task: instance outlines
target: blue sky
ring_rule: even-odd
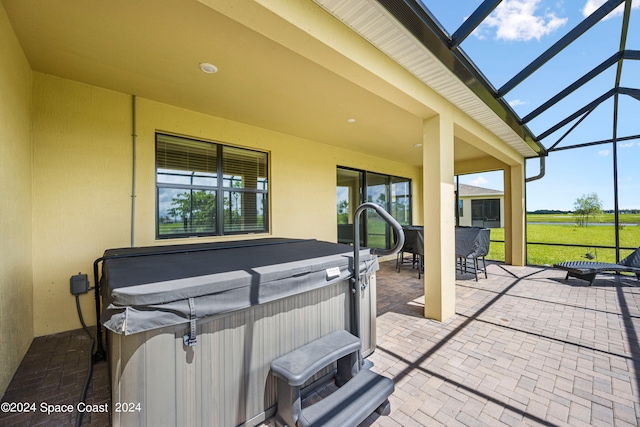
[[[604,3],[604,0],[503,0],[479,28],[462,43],[461,47],[496,88],[500,87]],[[554,152],[547,158],[546,175],[542,180],[527,184],[527,210],[548,209],[572,210],[575,199],[585,194],[596,192],[602,201],[604,209],[613,209],[613,143],[579,149]],[[505,96],[506,100],[522,118],[555,94],[618,51],[620,47],[622,11],[619,7]],[[527,124],[534,134],[538,135],[614,87],[616,69],[615,65]],[[640,139],[618,142],[618,161],[619,208],[623,209],[640,208]],[[598,106],[557,147],[609,139],[613,138],[613,99]],[[451,35],[483,0],[456,0],[455,6],[441,0],[422,0]],[[617,137],[640,135],[640,101],[622,94],[620,98]],[[626,49],[640,50],[640,0],[633,0]],[[461,177],[460,182],[499,190],[503,189],[502,172]],[[620,83],[621,87],[640,88],[640,61],[624,60]],[[550,147],[575,123],[577,119],[541,141],[546,147]],[[539,169],[537,160],[528,161],[528,176],[536,175]]]

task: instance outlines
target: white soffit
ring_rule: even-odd
[[[394,60],[458,108],[475,120],[525,157],[537,157],[536,152],[524,141],[497,115],[461,81],[448,70],[431,52],[408,31],[382,6],[374,0],[313,0],[319,5],[348,26],[381,51]]]

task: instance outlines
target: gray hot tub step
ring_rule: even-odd
[[[366,369],[359,369],[358,356],[361,347],[360,340],[345,330],[339,330],[331,333],[278,358],[271,363],[272,372],[278,379],[278,407],[275,420],[277,427],[312,426],[356,426],[376,410],[386,416],[389,412],[388,396],[394,391],[394,385],[391,380]],[[303,384],[319,371],[337,360],[336,384],[339,388],[326,398],[302,410],[300,389]]]
[[[298,423],[299,426],[309,427],[326,426],[334,426],[339,427],[356,426],[366,419],[369,415],[379,408],[379,412],[388,414],[388,397],[394,390],[394,383],[389,379],[366,369],[361,371],[349,381],[326,398],[302,410]]]
[[[340,330],[331,333],[325,336],[280,357],[271,363],[272,373],[278,377],[286,381],[289,385],[296,386],[301,385],[321,369],[335,361],[349,355],[354,354],[361,349],[360,340],[345,330]]]

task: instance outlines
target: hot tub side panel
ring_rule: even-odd
[[[126,336],[109,332],[109,352],[112,374],[112,420],[114,426],[148,426],[169,425],[192,426],[232,426],[257,424],[275,413],[276,397],[276,381],[269,373],[271,360],[335,330],[350,329],[350,295],[348,281],[342,281],[325,287],[246,309],[205,319],[197,323],[197,346],[185,347],[182,340],[188,326],[169,327]],[[375,346],[375,274],[368,279],[370,284],[362,294],[361,317],[361,335],[363,339],[363,355],[371,354]],[[125,403],[140,406],[128,405],[133,411],[121,412]]]
[[[376,336],[377,328],[376,322],[377,312],[376,274],[362,277],[367,286],[360,296],[360,336],[362,344],[362,356],[367,357],[373,353],[377,344]]]

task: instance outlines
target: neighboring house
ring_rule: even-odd
[[[458,198],[458,205],[459,225],[464,226],[471,226],[491,228],[500,228],[504,227],[504,192],[502,191],[463,184],[458,184],[459,191]]]
[[[349,187],[415,224],[430,224],[429,246],[425,248],[425,317],[443,320],[455,314],[454,227],[454,175],[491,170],[504,170],[505,259],[508,264],[524,265],[524,160],[544,152],[501,98],[485,105],[472,76],[456,78],[430,50],[374,0],[355,0],[347,2],[314,1],[142,0],[118,2],[0,0],[0,228],[0,395],[4,391],[34,337],[80,328],[68,278],[82,271],[92,276],[93,262],[109,248],[190,243],[268,237],[314,238],[337,242],[337,186]],[[346,194],[340,215],[349,217],[360,198]],[[369,224],[372,238],[384,244],[386,232]],[[94,305],[91,294],[81,296],[81,306],[90,314]],[[359,181],[347,182],[345,171],[353,171]]]

